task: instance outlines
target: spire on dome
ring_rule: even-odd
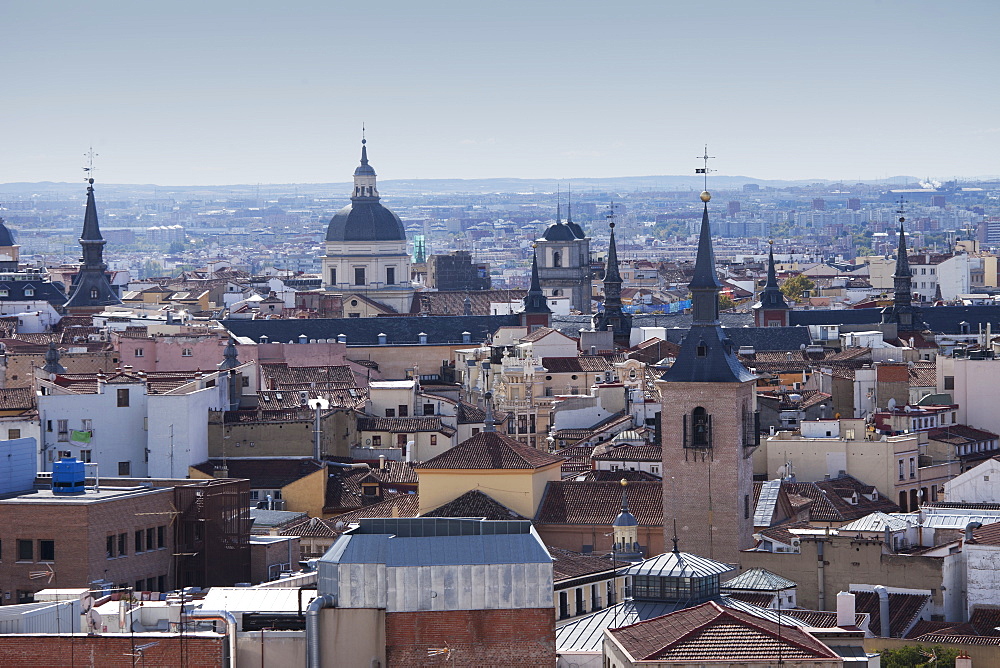
[[[773,251],[773,240],[769,244],[769,254],[768,263],[767,280],[764,288],[778,288]]]
[[[566,226],[572,231],[575,238],[578,239],[584,239],[586,236],[580,225],[572,221],[571,200],[571,186],[568,186],[567,205],[567,211]]]
[[[105,243],[100,231],[94,193],[94,178],[88,178],[87,198],[84,222],[82,234],[79,240]]]
[[[776,267],[773,252],[773,242],[771,240],[769,249],[767,279],[763,290],[760,295],[760,300],[752,307],[756,312],[766,308],[767,311],[782,310],[788,310],[788,305],[780,288],[776,276]],[[756,316],[757,322],[757,326],[765,326],[763,319]]]

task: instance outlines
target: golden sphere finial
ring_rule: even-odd
[[[620,483],[623,487],[626,486],[627,486],[628,482],[625,478],[620,479]]]
[[[706,190],[701,193],[700,196],[701,201],[705,202],[706,203],[710,201],[711,199],[711,194]]]

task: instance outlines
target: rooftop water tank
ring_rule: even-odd
[[[75,458],[63,458],[53,463],[52,482],[52,490],[53,494],[69,495],[74,494],[83,494],[85,490],[85,463]]]

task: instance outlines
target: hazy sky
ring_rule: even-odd
[[[588,177],[691,174],[706,141],[720,173],[768,178],[877,178],[898,174],[941,177],[999,174],[1000,145],[1000,40],[996,36],[1000,7],[998,0],[946,2],[863,0],[590,2],[373,0],[369,2],[220,0],[0,2],[3,69],[0,103],[0,181],[76,181],[88,145],[96,147],[99,180],[115,183],[208,184],[348,181],[358,159],[361,124],[367,124],[371,160],[381,178]]]

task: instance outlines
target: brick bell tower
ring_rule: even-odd
[[[718,298],[721,286],[716,276],[707,205],[712,196],[706,191],[701,194],[704,207],[694,276],[689,286],[692,294],[693,322],[674,363],[656,383],[662,400],[661,427],[663,454],[663,490],[665,542],[668,522],[675,520],[682,541],[693,554],[734,563],[739,561],[739,550],[752,547],[753,512],[751,455],[759,440],[754,376],[739,361],[732,343],[720,325]]]

